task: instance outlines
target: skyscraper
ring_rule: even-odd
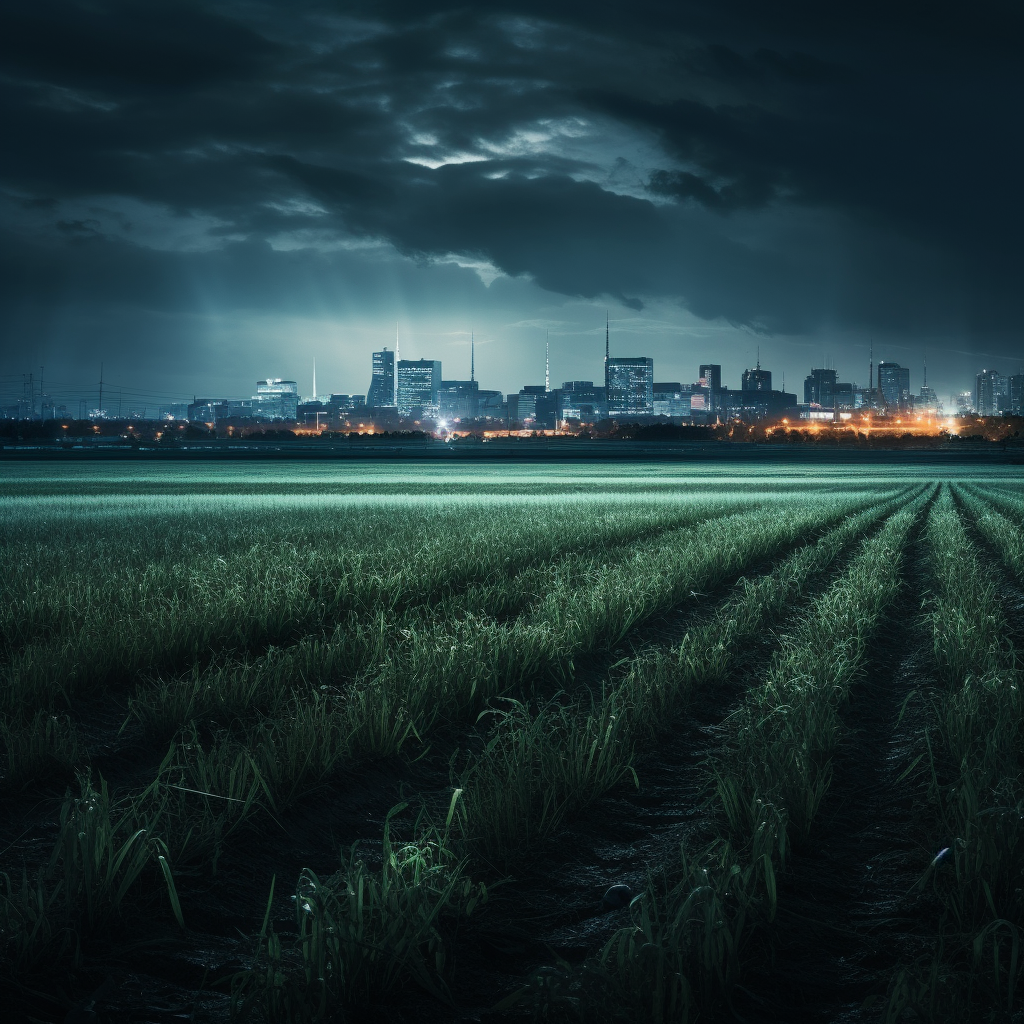
[[[983,369],[976,377],[976,381],[974,393],[974,409],[980,416],[994,416],[1000,413],[1000,399],[1005,399],[1009,391],[1007,377],[996,370]]]
[[[653,359],[649,357],[606,357],[606,398],[609,417],[628,415],[643,416],[653,416]]]
[[[1012,375],[1008,377],[1008,412],[1013,415],[1018,416],[1024,415],[1024,374],[1020,373],[1016,375]]]
[[[397,366],[398,408],[399,415],[432,417],[438,415],[439,393],[441,382],[441,360],[399,360]]]
[[[396,403],[395,352],[390,352],[385,345],[382,351],[374,352],[372,358],[372,374],[371,381],[366,398],[366,406],[373,408],[383,408],[394,407]]]
[[[910,370],[897,363],[888,361],[880,361],[877,368],[878,378],[878,389],[887,408],[895,410],[907,410],[910,405]]]
[[[701,386],[708,388],[713,393],[717,392],[721,390],[721,366],[718,364],[701,364],[699,376]]]
[[[606,396],[610,395],[609,388],[609,369],[610,347],[610,320],[606,312],[606,348],[604,360],[604,383]],[[611,408],[609,404],[609,414]]]

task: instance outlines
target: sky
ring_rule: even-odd
[[[543,381],[545,337],[550,339],[552,380],[601,379],[606,315],[613,355],[652,355],[656,380],[694,381],[701,362],[721,362],[728,387],[758,359],[798,394],[811,366],[834,365],[841,378],[867,383],[869,354],[909,365],[915,393],[925,364],[940,398],[969,387],[982,366],[1015,373],[1023,361],[1024,13],[1016,3],[832,2],[526,0],[455,5],[426,1],[316,2],[9,2],[0,3],[0,405],[41,369],[55,395],[105,382],[139,404],[193,396],[246,397],[265,375],[296,379],[309,395],[315,358],[318,392],[365,393],[374,349],[399,342],[402,357],[442,359],[444,378],[468,378],[471,331],[480,385],[508,392]]]

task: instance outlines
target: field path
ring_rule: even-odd
[[[873,642],[864,678],[854,686],[843,720],[849,730],[833,757],[834,778],[809,841],[797,847],[779,883],[778,911],[771,962],[751,968],[736,1006],[744,1019],[814,1024],[878,1021],[889,984],[898,967],[930,951],[931,941],[919,922],[930,919],[913,889],[935,851],[926,846],[923,827],[913,819],[920,802],[920,771],[907,772],[917,754],[924,717],[921,699],[907,696],[930,680],[928,639],[918,620],[925,579],[922,531],[927,515],[922,514],[907,550],[902,591]]]

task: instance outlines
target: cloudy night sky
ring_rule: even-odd
[[[659,2],[359,3],[32,2],[0,7],[0,260],[0,374],[9,392],[23,373],[44,371],[64,395],[104,377],[139,398],[251,395],[258,376],[294,377],[308,394],[314,356],[320,392],[366,392],[372,349],[394,344],[397,323],[403,357],[442,359],[445,378],[469,376],[469,331],[477,335],[477,374],[483,386],[512,391],[543,380],[544,337],[550,331],[553,380],[601,377],[606,309],[612,320],[612,354],[654,356],[656,380],[693,381],[700,362],[721,362],[729,387],[757,357],[794,391],[810,367],[830,359],[843,378],[866,384],[869,353],[910,366],[916,393],[924,358],[941,400],[970,386],[982,366],[1014,371],[1024,359],[1021,311],[1024,159],[1021,7],[1015,4]]]

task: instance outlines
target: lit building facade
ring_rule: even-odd
[[[904,411],[909,409],[911,402],[910,379],[910,370],[897,363],[888,361],[880,361],[877,369],[878,379],[878,388],[885,406],[890,409]]]
[[[1000,414],[1000,398],[1005,399],[1009,391],[1007,377],[994,370],[985,369],[976,375],[974,394],[974,408],[976,413],[982,416],[994,416]]]
[[[373,408],[386,408],[396,406],[395,353],[385,347],[382,351],[374,352],[372,358],[372,371],[371,382],[366,397],[366,405]]]
[[[537,419],[537,394],[523,391],[516,395],[510,394],[508,398],[508,415],[510,423],[533,424]]]
[[[607,414],[607,405],[604,388],[596,385],[591,381],[568,381],[563,383],[558,393],[559,419],[565,420],[574,419],[582,422],[593,423],[605,418]]]
[[[677,382],[662,382],[653,384],[653,415],[673,418],[684,418],[689,416],[691,412],[691,386],[684,386]]]
[[[475,419],[478,415],[479,393],[479,384],[476,380],[464,381],[449,380],[441,381],[438,394],[438,410],[441,417],[447,420]]]
[[[761,369],[759,362],[754,369],[746,369],[743,374],[741,381],[741,390],[746,391],[772,391],[772,375],[771,371]]]
[[[439,394],[441,383],[441,360],[399,360],[397,365],[398,409],[399,415],[431,418],[438,416],[439,406]]]
[[[837,371],[833,369],[821,368],[814,368],[804,380],[804,403],[808,405],[817,405],[824,409],[835,409],[835,393],[837,382]]]
[[[1008,377],[1007,412],[1012,415],[1019,416],[1024,415],[1024,379],[1024,374],[1016,374]]]
[[[649,357],[616,357],[607,359],[607,411],[609,417],[624,416],[650,416],[654,414],[653,383],[653,359]]]
[[[269,378],[257,382],[257,390],[252,399],[253,416],[265,420],[274,420],[295,421],[297,417],[298,395],[298,386],[296,381],[273,378]]]

